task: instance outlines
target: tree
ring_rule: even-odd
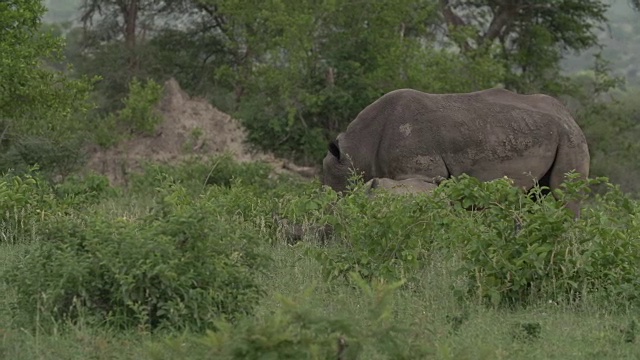
[[[82,12],[81,19],[86,30],[92,27],[94,18],[99,17],[98,23],[91,35],[95,36],[99,42],[108,42],[123,39],[125,47],[128,52],[128,60],[129,70],[134,71],[139,65],[135,50],[138,37],[145,37],[146,32],[150,30],[151,21],[148,15],[159,13],[168,6],[163,2],[154,0],[82,0],[81,9]]]
[[[76,116],[89,107],[87,100],[91,84],[87,79],[70,80],[63,71],[55,71],[46,66],[46,61],[59,61],[63,44],[61,39],[41,31],[41,19],[46,10],[40,0],[8,0],[0,3],[0,149],[3,155],[16,150],[16,146],[36,138],[59,142],[67,141],[76,135],[80,125]],[[2,160],[0,167],[15,166]]]
[[[159,32],[155,22],[164,23],[166,28],[174,26],[182,16],[186,0],[81,0],[80,10],[83,26],[82,31],[72,31],[70,35],[74,38],[69,57],[83,75],[98,76],[102,79],[97,85],[100,108],[107,111],[119,110],[122,105],[121,100],[126,94],[129,83],[135,78],[145,79],[149,77],[150,59],[144,57],[149,41]]]
[[[559,67],[559,63],[563,55],[570,51],[577,52],[585,50],[599,43],[595,32],[606,20],[605,13],[609,5],[600,0],[551,0],[547,1],[527,0],[440,0],[442,14],[446,28],[445,35],[459,46],[463,54],[485,47],[494,47],[494,57],[503,63],[506,71],[505,85],[509,88],[520,91],[545,91],[558,94],[563,91]]]

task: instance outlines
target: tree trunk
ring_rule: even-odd
[[[139,4],[139,0],[130,0],[125,3],[123,14],[124,20],[124,30],[125,44],[128,55],[129,69],[133,75],[138,69],[139,63],[136,51],[136,38]]]

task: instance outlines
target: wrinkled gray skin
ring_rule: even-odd
[[[365,186],[369,194],[381,189],[390,193],[400,195],[419,193],[429,193],[438,187],[438,183],[434,180],[417,179],[395,180],[387,178],[373,178],[366,183]]]
[[[337,138],[329,147],[329,151],[323,161],[323,183],[338,191],[346,190],[351,168],[361,173],[365,182],[375,178],[386,178],[400,181],[409,179],[428,180],[437,177],[447,178],[465,173],[486,182],[506,176],[514,180],[515,185],[527,190],[534,186],[534,180],[555,190],[564,179],[564,174],[574,169],[584,177],[588,176],[590,159],[585,136],[566,108],[554,98],[542,94],[528,95],[517,94],[503,89],[492,89],[463,94],[429,94],[409,89],[399,89],[386,94],[364,109]],[[579,204],[568,204],[575,214],[579,217]]]

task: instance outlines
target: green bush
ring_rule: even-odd
[[[600,290],[607,303],[621,302],[633,302],[640,306],[640,293],[640,243],[637,238],[640,231],[640,205],[622,192],[619,186],[606,183],[607,191],[603,194],[596,195],[594,205],[586,209],[580,223],[574,229],[572,236],[577,248],[582,248],[580,255],[568,269],[575,278],[582,280],[584,291],[594,293]]]
[[[125,106],[118,114],[118,121],[130,128],[133,132],[147,134],[153,134],[156,127],[163,118],[154,111],[156,106],[161,98],[163,89],[161,85],[152,80],[148,80],[146,84],[142,84],[138,79],[134,78],[129,85],[129,95],[123,100]]]
[[[136,78],[133,78],[128,85],[128,94],[122,100],[123,106],[121,109],[105,115],[98,112],[94,113],[96,125],[91,132],[94,141],[99,145],[105,148],[111,147],[132,134],[154,135],[156,128],[161,122],[163,117],[155,110],[162,96],[163,90],[163,86],[150,79],[145,84]]]
[[[496,305],[503,301],[519,303],[528,301],[532,295],[540,292],[544,287],[558,289],[563,286],[556,281],[562,279],[561,270],[564,253],[560,254],[567,243],[564,237],[574,223],[573,214],[561,206],[562,201],[556,201],[552,196],[542,197],[542,188],[533,189],[534,196],[529,196],[514,186],[510,180],[505,179],[489,182],[484,182],[465,176],[444,183],[442,189],[453,202],[453,206],[457,213],[452,222],[446,225],[448,235],[446,241],[459,248],[462,264],[460,271],[469,281],[469,292],[478,295],[481,299],[488,298]],[[466,209],[480,209],[473,213]]]
[[[545,188],[535,187],[531,194],[524,193],[507,179],[483,182],[465,175],[446,181],[431,194],[399,196],[381,193],[372,198],[358,187],[335,202],[332,208],[326,210],[317,205],[336,196],[330,192],[324,195],[317,193],[298,203],[314,205],[302,211],[310,222],[329,222],[334,228],[339,243],[323,248],[310,248],[310,252],[319,260],[328,279],[344,278],[349,272],[356,272],[368,280],[379,278],[411,280],[434,252],[444,253],[458,264],[458,274],[462,281],[456,292],[461,295],[498,305],[519,304],[523,305],[540,300],[574,301],[589,293],[598,293],[608,299],[637,299],[640,289],[640,245],[637,241],[638,226],[637,215],[638,205],[609,184],[609,191],[585,202],[582,217],[575,221],[573,213],[562,205],[568,201],[583,198],[589,191],[589,186],[604,180],[578,180],[573,173],[561,188],[553,191],[559,199],[543,195]]]
[[[210,331],[195,343],[193,339],[181,338],[151,350],[150,354],[153,359],[179,358],[211,358],[212,353],[218,359],[365,359],[370,358],[370,353],[365,352],[365,345],[374,353],[396,359],[410,359],[423,358],[432,354],[430,339],[409,337],[409,327],[396,321],[393,311],[394,292],[403,282],[389,284],[379,283],[371,286],[352,274],[353,281],[358,284],[363,296],[369,302],[364,318],[350,314],[325,314],[308,305],[311,291],[307,291],[301,301],[281,297],[278,310],[262,318],[247,318],[234,325],[226,323],[220,325],[216,331]]]
[[[85,158],[81,150],[82,142],[77,140],[68,140],[60,141],[40,136],[23,136],[12,139],[10,146],[4,151],[0,151],[0,171],[6,172],[10,170],[19,174],[27,173],[32,168],[37,166],[42,175],[46,176],[49,180],[53,180],[59,176],[65,177],[77,170],[84,164]]]
[[[640,285],[637,279],[640,274],[640,246],[633,235],[639,230],[635,224],[635,207],[619,192],[609,192],[603,197],[598,195],[577,221],[573,219],[573,214],[560,205],[568,200],[578,198],[588,191],[588,186],[603,180],[576,180],[572,174],[556,193],[560,200],[556,201],[552,196],[542,197],[539,188],[533,190],[537,195],[532,198],[511,186],[511,181],[504,180],[482,183],[475,179],[464,177],[446,183],[439,189],[455,200],[454,205],[458,213],[447,226],[446,237],[442,239],[454,252],[459,249],[458,255],[461,261],[460,274],[467,279],[467,293],[481,300],[488,300],[495,305],[503,304],[524,305],[541,300],[574,301],[589,293],[604,293],[609,301],[622,295],[627,299],[638,296]],[[469,207],[482,208],[481,212],[471,212],[463,210]],[[626,203],[627,207],[619,207],[620,203]]]
[[[61,209],[48,183],[32,170],[23,175],[5,174],[0,177],[0,242],[15,243],[31,240],[36,236],[36,229],[42,221]]]
[[[76,204],[91,204],[116,194],[117,190],[110,186],[109,179],[105,176],[94,173],[90,173],[84,176],[76,174],[67,178],[62,182],[54,186],[54,191],[59,198],[64,201],[69,201]]]
[[[260,232],[240,215],[228,210],[236,204],[227,204],[224,191],[213,191],[196,198],[189,196],[184,188],[176,184],[165,184],[158,191],[158,200],[151,213],[140,219],[112,218],[100,213],[57,217],[48,223],[39,246],[26,254],[23,260],[7,271],[7,283],[16,290],[18,304],[32,325],[37,316],[43,329],[48,329],[52,321],[90,319],[118,328],[138,328],[150,330],[162,328],[201,330],[212,327],[221,317],[233,321],[238,315],[250,313],[262,295],[263,290],[256,277],[268,262],[259,250]]]
[[[343,244],[315,250],[312,249],[316,257],[323,265],[323,273],[330,279],[345,277],[352,271],[367,279],[379,277],[398,279],[410,277],[420,266],[434,238],[433,233],[435,229],[431,220],[437,216],[445,216],[446,209],[427,196],[399,196],[383,193],[371,198],[360,188],[337,200],[333,208],[320,215],[318,221],[332,225],[336,235]],[[332,190],[326,196],[333,198]],[[423,209],[430,209],[424,214]]]
[[[113,147],[125,138],[125,136],[119,128],[119,124],[117,116],[113,113],[103,114],[95,112],[92,119],[95,125],[92,134],[92,140],[99,146],[105,149]]]
[[[229,187],[235,178],[246,184],[254,184],[258,186],[266,186],[271,169],[266,163],[254,162],[241,164],[237,162],[229,154],[207,159],[199,159],[193,158],[176,165],[152,164],[146,166],[143,173],[133,175],[131,180],[133,192],[148,192],[161,184],[165,179],[170,178],[174,181],[183,185],[188,189],[200,192],[208,186],[217,185]]]

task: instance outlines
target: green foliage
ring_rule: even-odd
[[[561,270],[567,260],[571,260],[573,254],[563,253],[564,247],[570,243],[562,237],[572,226],[573,213],[560,207],[561,202],[551,197],[542,198],[540,189],[534,189],[532,197],[528,197],[506,179],[486,183],[464,176],[456,180],[445,183],[443,189],[448,192],[454,201],[453,205],[460,215],[448,225],[454,236],[450,241],[455,241],[455,245],[463,248],[461,253],[463,264],[460,270],[470,283],[469,291],[476,294],[481,299],[488,298],[496,305],[503,301],[519,303],[528,301],[532,294],[538,295],[549,282],[557,283],[559,289],[563,287]],[[467,209],[481,210],[471,216],[467,215]]]
[[[209,331],[206,336],[198,340],[197,349],[203,354],[215,354],[216,358],[226,359],[365,359],[368,354],[363,351],[363,344],[367,345],[380,356],[398,359],[411,359],[431,354],[430,343],[424,339],[417,340],[407,336],[408,327],[395,321],[393,312],[394,292],[401,286],[402,282],[389,284],[377,283],[371,286],[356,276],[352,276],[362,295],[368,300],[367,319],[357,319],[353,316],[346,316],[322,313],[308,305],[312,291],[307,291],[301,300],[296,300],[280,297],[278,310],[257,322],[253,319],[247,319],[234,326],[227,323],[220,324],[217,331]],[[187,357],[183,338],[151,351],[152,359],[164,359],[168,349],[173,357]]]
[[[636,140],[640,132],[640,108],[637,101],[638,91],[631,91],[621,96],[616,96],[616,100],[611,103],[595,103],[591,106],[581,110],[581,120],[584,125],[584,130],[589,142],[591,157],[592,174],[609,177],[614,183],[618,184],[626,191],[636,194],[640,193],[640,187],[636,180],[640,174],[640,168],[636,160],[636,155],[640,149]]]
[[[59,60],[63,43],[61,39],[40,31],[41,17],[45,11],[40,0],[12,0],[3,2],[0,6],[0,59],[2,63],[0,78],[0,117],[3,121],[3,134],[5,129],[11,133],[39,135],[64,135],[71,125],[72,115],[87,108],[86,100],[90,84],[85,80],[68,80],[63,72],[52,71],[42,66],[42,60]]]
[[[298,222],[317,224],[329,224],[335,233],[338,243],[324,248],[312,248],[308,250],[323,266],[323,274],[329,280],[348,277],[349,273],[354,272],[365,279],[386,278],[394,280],[412,277],[424,262],[434,239],[436,228],[430,219],[449,216],[450,209],[433,197],[426,195],[399,196],[384,192],[377,193],[372,198],[363,188],[362,183],[355,175],[352,180],[351,191],[339,198],[332,189],[309,192],[298,196],[297,200],[291,201],[284,214],[289,218]]]
[[[223,36],[213,27],[205,27],[195,26],[191,28],[177,27],[171,28],[166,24],[158,33],[145,44],[138,47],[142,63],[146,65],[143,70],[152,78],[165,80],[169,75],[177,80],[182,88],[191,94],[196,94],[212,100],[216,107],[228,111],[234,108],[237,104],[233,91],[236,84],[230,82],[229,78],[234,76],[233,65],[235,59],[231,48],[238,47]]]
[[[55,168],[58,161],[45,153],[54,154],[63,153],[68,149],[61,145],[67,142],[74,142],[82,138],[83,125],[82,116],[89,107],[88,98],[92,83],[85,78],[73,80],[68,77],[64,70],[53,70],[45,64],[62,60],[61,53],[64,45],[61,38],[41,29],[41,18],[45,11],[41,0],[11,0],[0,3],[0,96],[0,140],[1,170],[5,171],[11,168],[33,166],[33,162],[23,157],[31,155],[31,151],[24,151],[25,147],[35,147],[33,156],[42,162],[43,169]],[[65,173],[67,164],[64,160],[60,166]],[[67,158],[78,159],[77,153]]]
[[[18,176],[10,173],[0,176],[0,243],[14,244],[29,241],[35,237],[36,229],[43,220],[47,219],[56,208],[56,199],[47,183],[35,173],[34,169],[28,173]]]
[[[113,196],[117,194],[117,189],[111,187],[107,177],[94,173],[90,173],[84,176],[76,175],[68,177],[62,182],[54,186],[54,191],[56,195],[64,201],[70,201],[76,204],[92,204]]]
[[[573,243],[575,248],[582,249],[580,257],[576,256],[573,267],[567,266],[567,272],[576,278],[575,282],[583,281],[585,289],[592,292],[602,289],[606,290],[601,295],[613,303],[624,301],[630,301],[637,304],[640,297],[640,283],[639,279],[640,265],[640,245],[637,240],[637,234],[639,230],[638,214],[640,209],[636,201],[632,201],[620,190],[619,186],[607,183],[607,192],[596,196],[596,206],[589,207],[583,217],[583,222],[576,226]]]
[[[481,299],[488,299],[494,304],[526,304],[544,299],[573,301],[590,292],[604,292],[613,300],[620,296],[626,299],[635,298],[640,290],[636,279],[640,268],[627,264],[639,264],[640,248],[631,234],[638,230],[631,229],[636,210],[629,207],[616,214],[617,222],[612,221],[611,213],[602,210],[611,207],[612,202],[625,202],[620,193],[611,192],[605,197],[598,197],[594,204],[584,211],[580,220],[574,222],[573,214],[560,206],[563,202],[578,198],[588,190],[588,186],[603,180],[583,181],[571,176],[559,191],[555,191],[558,201],[549,196],[536,202],[513,187],[506,180],[484,183],[468,178],[445,184],[443,190],[461,200],[456,202],[461,212],[467,207],[483,209],[472,216],[459,216],[450,225],[451,244],[462,249],[460,254],[463,264],[459,270],[468,280],[468,291]],[[535,190],[535,198],[540,198],[539,191]],[[625,223],[622,227],[617,226],[618,221]],[[598,234],[604,231],[607,237]]]
[[[567,93],[567,79],[560,74],[560,60],[567,51],[580,52],[598,44],[596,32],[606,19],[605,14],[610,4],[599,0],[560,0],[544,3],[533,0],[526,0],[516,3],[505,0],[494,1],[482,0],[464,0],[443,3],[443,12],[447,30],[444,35],[459,48],[463,56],[473,56],[473,52],[488,47],[494,47],[493,56],[503,64],[505,73],[504,83],[507,88],[527,93],[541,91],[554,95]]]
[[[238,315],[250,313],[264,292],[256,277],[264,268],[267,259],[259,250],[260,241],[258,231],[240,214],[229,212],[228,192],[212,190],[196,198],[189,196],[183,187],[169,182],[158,189],[157,201],[151,213],[140,219],[112,218],[100,213],[56,217],[47,223],[40,245],[27,254],[23,260],[7,271],[6,278],[9,285],[16,289],[18,302],[25,311],[22,315],[31,322],[38,316],[44,329],[50,329],[51,324],[66,319],[75,321],[83,317],[118,328],[137,328],[149,330],[161,328],[201,330],[211,328],[218,319],[225,318],[233,321]]]
[[[128,95],[122,101],[124,107],[116,112],[103,116],[96,114],[98,124],[93,135],[97,143],[103,147],[109,147],[118,143],[119,141],[132,135],[154,135],[157,127],[163,119],[156,109],[163,92],[163,86],[150,79],[145,84],[135,78],[129,83]]]
[[[236,162],[229,154],[219,156],[206,159],[190,158],[176,165],[151,164],[147,165],[142,173],[132,175],[132,188],[137,192],[148,192],[163,183],[165,179],[170,178],[177,183],[181,184],[191,191],[198,193],[208,186],[216,185],[230,187],[235,180],[250,185],[263,186],[267,184],[271,168],[268,164],[259,162],[252,162],[241,164]]]
[[[146,84],[142,84],[138,79],[134,78],[129,85],[129,95],[124,101],[124,108],[118,112],[117,118],[120,123],[124,124],[132,131],[136,133],[153,134],[156,127],[162,119],[161,116],[155,113],[154,109],[161,97],[163,89],[161,85],[152,80],[148,80]]]
[[[44,136],[23,136],[19,137],[15,136],[7,147],[5,151],[0,153],[0,168],[5,171],[10,170],[18,174],[27,173],[32,167],[37,167],[42,174],[52,182],[61,177],[63,178],[76,171],[84,164],[85,156],[82,150],[83,143],[80,139],[66,140],[54,139]]]
[[[513,186],[508,178],[485,183],[466,175],[446,181],[430,195],[392,196],[381,192],[372,198],[358,188],[338,200],[331,209],[322,209],[315,205],[306,213],[311,222],[330,223],[334,228],[340,243],[328,247],[309,250],[323,265],[323,273],[329,280],[343,277],[350,272],[356,272],[366,278],[411,279],[434,252],[444,252],[460,261],[459,274],[467,282],[457,290],[478,300],[489,300],[494,304],[526,304],[544,299],[575,301],[579,297],[592,292],[604,293],[613,298],[636,299],[640,290],[637,279],[640,269],[636,264],[640,264],[640,247],[632,234],[638,230],[635,218],[635,205],[614,188],[595,198],[579,220],[575,222],[573,213],[563,206],[567,201],[584,200],[591,186],[603,180],[579,180],[573,173],[561,188],[553,191],[556,197],[543,195],[545,188],[535,187],[530,196]],[[318,200],[307,199],[303,204],[322,204],[335,194],[313,194]]]

